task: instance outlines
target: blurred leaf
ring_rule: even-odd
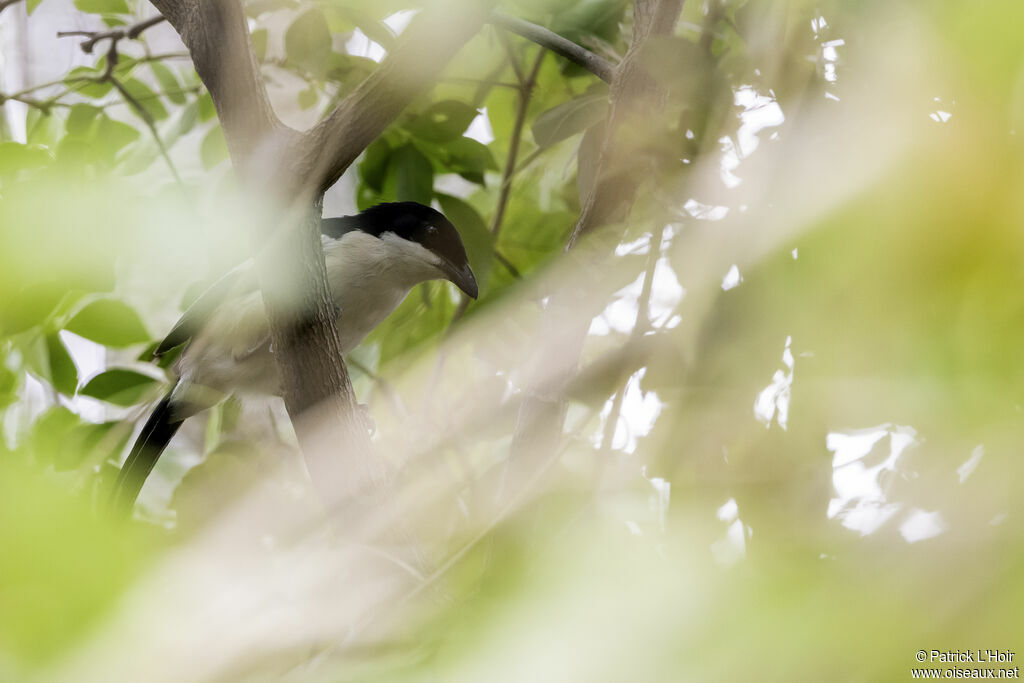
[[[299,91],[297,98],[298,107],[303,110],[308,110],[317,104],[318,96],[315,89],[312,85],[307,88]]]
[[[121,452],[131,435],[130,423],[111,421],[97,424],[82,422],[67,431],[53,456],[53,468],[59,472],[79,468],[87,458],[94,461],[94,452],[99,447],[103,449],[104,454],[115,454]]]
[[[84,12],[96,14],[125,14],[129,13],[129,9],[126,0],[74,0],[74,4],[76,8]]]
[[[618,24],[628,3],[624,0],[582,0],[567,11],[556,16],[551,24],[552,30],[578,44],[585,43],[584,36],[593,35],[608,40],[618,33]]]
[[[147,85],[141,81],[135,78],[127,78],[122,83],[123,87],[154,120],[159,121],[164,119],[168,116],[168,112],[161,102],[159,96]],[[136,112],[134,103],[129,105],[133,112]]]
[[[41,464],[50,464],[71,430],[81,424],[81,418],[66,407],[59,405],[51,408],[45,412],[33,423],[29,443],[37,462]]]
[[[378,192],[382,191],[387,174],[388,164],[390,160],[392,151],[385,137],[379,137],[368,146],[358,167],[358,171],[362,181]]]
[[[251,32],[250,38],[252,42],[254,53],[258,61],[262,62],[266,57],[266,52],[268,37],[268,30],[264,28],[260,28]],[[252,3],[247,4],[247,10],[252,10]]]
[[[588,94],[557,106],[538,115],[532,125],[533,136],[539,147],[545,148],[570,137],[601,121],[606,115],[608,103],[606,94]]]
[[[57,391],[68,396],[73,396],[77,390],[78,382],[78,373],[77,368],[58,333],[52,332],[45,337],[50,372],[49,377],[51,383]]]
[[[61,122],[59,118],[51,113],[44,113],[35,108],[27,110],[26,119],[26,142],[30,145],[36,144],[51,147],[56,144],[61,130]]]
[[[26,0],[26,8],[27,14],[31,15],[34,10],[38,7],[42,0]]]
[[[201,93],[198,99],[199,107],[199,120],[203,122],[207,121],[213,118],[217,115],[215,106],[209,93],[205,91]]]
[[[19,172],[40,168],[50,164],[52,158],[46,148],[39,145],[25,145],[15,142],[0,142],[0,178],[14,175]]]
[[[81,103],[71,105],[65,124],[65,129],[69,135],[85,136],[89,134],[96,117],[103,111],[98,107]]]
[[[176,104],[185,104],[187,100],[186,96],[182,91],[182,87],[174,73],[168,67],[158,60],[154,60],[149,63],[151,69],[154,75],[164,92],[163,94],[172,102]]]
[[[79,392],[80,394],[103,400],[120,406],[129,406],[139,402],[143,397],[158,381],[150,376],[139,373],[135,371],[122,368],[115,368],[101,373],[91,378]]]
[[[63,282],[37,282],[28,283],[14,291],[14,295],[0,298],[0,334],[7,336],[21,332],[44,323],[57,307],[65,293]]]
[[[478,114],[477,110],[468,104],[454,100],[445,100],[433,104],[420,114],[414,117],[406,126],[410,133],[423,140],[436,143],[451,141],[460,137],[465,131]]]
[[[307,11],[294,20],[285,32],[285,50],[289,61],[318,78],[323,78],[331,51],[331,36],[323,12],[316,7]]]
[[[200,151],[201,158],[204,168],[208,170],[221,163],[229,158],[229,153],[223,131],[220,125],[215,125],[207,132],[202,141]]]
[[[63,656],[100,622],[144,563],[136,528],[127,524],[113,525],[96,515],[88,496],[75,495],[49,477],[17,465],[9,458],[2,458],[0,464],[0,546],[13,551],[0,553],[0,639],[5,655],[4,671],[24,671],[26,666],[41,667]],[[6,680],[25,680],[22,675],[13,675]]]
[[[484,220],[472,206],[464,201],[452,196],[438,193],[437,197],[444,213],[457,229],[465,245],[469,262],[478,282],[481,292],[485,291],[494,260],[493,247],[493,238]]]
[[[414,201],[429,205],[433,195],[433,170],[430,160],[414,145],[410,143],[399,148],[392,154],[388,168],[388,174],[386,179],[384,195],[397,201]]]
[[[19,374],[14,372],[4,363],[0,363],[0,409],[4,408],[17,400],[17,391],[20,385],[21,378]]]
[[[284,9],[294,9],[300,5],[296,0],[252,0],[245,3],[246,13],[252,17],[257,17],[262,14]]]
[[[65,329],[82,337],[107,346],[122,347],[149,341],[151,337],[135,310],[124,302],[114,299],[97,299],[81,309],[66,325]]]

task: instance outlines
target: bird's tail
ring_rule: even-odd
[[[173,390],[158,402],[145,424],[122,467],[115,483],[111,498],[111,510],[115,513],[129,514],[145,481],[162,453],[185,419],[178,416],[172,398]]]

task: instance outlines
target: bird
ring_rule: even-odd
[[[155,405],[120,470],[113,487],[110,507],[115,511],[130,511],[154,465],[184,421],[233,393],[279,394],[279,380],[270,339],[270,331],[255,270],[251,260],[223,276],[193,302],[152,354],[156,360],[181,346],[182,350],[173,368],[177,378],[168,392]],[[418,202],[379,203],[355,215],[321,219],[321,234],[329,291],[339,316],[337,322],[342,354],[351,351],[399,305],[414,286],[428,280],[447,279],[474,300],[478,295],[478,286],[458,230],[441,212]]]

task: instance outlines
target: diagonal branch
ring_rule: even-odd
[[[535,43],[584,68],[608,83],[612,82],[616,68],[614,64],[556,33],[546,28],[504,13],[499,11],[494,11],[489,19],[490,23],[517,34]]]
[[[197,73],[209,92],[218,114],[233,162],[238,170],[245,175],[260,143],[273,135],[289,132],[273,112],[257,61],[251,47],[247,22],[242,4],[239,0],[151,0],[153,4],[174,28],[190,52]]]
[[[408,104],[437,78],[441,70],[469,38],[478,32],[487,17],[490,1],[477,1],[466,4],[455,14],[447,3],[437,2],[421,12],[403,34],[401,43],[381,64],[375,72],[365,80],[326,118],[308,133],[304,174],[318,184],[321,192],[330,187],[373,140],[380,135]]]

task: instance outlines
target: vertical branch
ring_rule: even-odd
[[[566,247],[566,251],[574,249],[581,237],[603,226],[623,222],[628,215],[642,178],[650,174],[643,172],[643,156],[636,142],[630,143],[628,132],[645,131],[641,138],[657,135],[656,127],[652,128],[651,114],[661,109],[666,93],[646,71],[640,57],[646,43],[652,37],[672,33],[681,11],[683,0],[636,0],[634,4],[634,27],[630,48],[615,73],[610,90],[610,106],[594,181]],[[513,489],[529,479],[529,472],[536,470],[557,453],[556,446],[563,427],[567,405],[559,390],[545,391],[539,387],[563,387],[573,375],[586,337],[588,321],[579,319],[583,301],[601,276],[599,263],[582,271],[582,278],[593,278],[595,283],[576,282],[553,294],[541,322],[540,336],[545,346],[559,351],[536,358],[529,382],[532,387],[521,404],[510,451],[508,480]]]

